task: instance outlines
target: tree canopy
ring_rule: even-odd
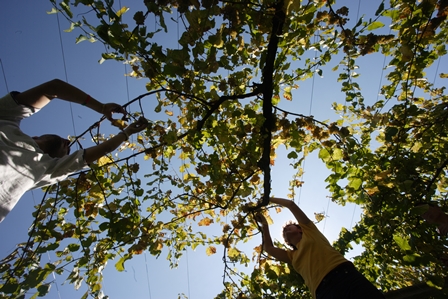
[[[207,254],[215,254],[217,245],[225,247],[224,265],[226,269],[223,290],[216,298],[298,298],[312,298],[299,275],[261,253],[261,246],[249,254],[238,247],[259,231],[252,217],[254,211],[267,208],[271,189],[271,169],[279,146],[286,146],[292,169],[300,175],[305,157],[314,151],[331,172],[326,181],[333,201],[339,204],[355,203],[363,209],[363,217],[351,230],[343,229],[334,246],[344,254],[353,243],[362,244],[364,251],[353,260],[362,273],[384,292],[423,282],[441,288],[447,276],[439,257],[446,253],[447,240],[439,238],[434,228],[420,219],[416,203],[433,201],[447,210],[448,102],[444,86],[436,86],[426,73],[446,53],[448,0],[378,1],[378,8],[370,17],[360,16],[354,26],[348,27],[348,19],[357,16],[336,1],[252,0],[245,1],[191,0],[145,0],[137,4],[139,10],[130,17],[127,6],[117,9],[112,0],[49,0],[54,6],[53,12],[61,13],[72,22],[68,31],[80,31],[77,41],[96,41],[106,45],[102,60],[126,61],[131,67],[130,76],[147,79],[147,92],[132,101],[142,103],[148,96],[157,102],[153,109],[160,115],[136,141],[125,145],[138,150],[136,154],[120,159],[112,155],[101,159],[92,168],[46,190],[46,195],[34,214],[35,218],[27,240],[0,263],[0,295],[15,298],[31,292],[43,297],[50,289],[46,279],[52,272],[63,276],[68,271],[67,281],[77,286],[84,280],[90,289],[83,297],[102,298],[102,272],[108,261],[114,261],[117,271],[123,271],[126,261],[144,252],[159,256],[163,248],[170,248],[168,259],[179,257],[187,247],[207,246]],[[282,109],[278,103],[301,101],[294,96],[300,82],[322,73],[325,66],[337,73],[341,92],[345,94],[345,103],[334,103],[333,108],[340,117],[336,122],[327,122],[301,112]],[[369,55],[383,55],[387,61],[380,96],[364,94],[357,80],[364,70],[357,69],[357,60]],[[258,261],[251,273],[235,272],[229,265],[247,265],[253,253]],[[98,122],[78,138],[89,132],[97,143],[106,137],[97,133]],[[176,37],[171,46],[154,42],[156,36]],[[52,251],[59,258],[51,263],[41,262],[41,255]],[[222,235],[206,235],[207,226],[222,226]],[[303,182],[295,178],[290,183],[290,197]],[[166,24],[174,14],[179,28]],[[198,224],[197,232],[186,222],[192,220]],[[143,108],[129,117],[146,115]],[[156,29],[149,25],[150,20],[159,24]],[[234,219],[228,225],[223,217]],[[125,119],[114,124],[121,127]],[[137,164],[133,157],[142,157]],[[438,73],[442,79],[448,74]]]

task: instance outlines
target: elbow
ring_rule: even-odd
[[[48,85],[54,90],[61,86],[62,85],[66,83],[60,79],[56,78],[54,79],[53,79],[47,82]]]
[[[59,79],[56,78],[49,81],[44,84],[46,86],[45,91],[46,95],[52,98],[57,97],[58,97],[59,94],[61,89],[65,83],[65,82]]]

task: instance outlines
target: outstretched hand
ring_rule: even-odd
[[[106,103],[108,104],[103,104],[102,112],[104,115],[108,120],[112,121],[112,114],[115,113],[121,113],[124,115],[128,114],[127,113],[125,109],[120,105],[115,103]]]
[[[124,131],[126,131],[127,134],[130,135],[140,132],[146,129],[148,125],[148,121],[144,117],[140,117],[139,119],[127,127]]]

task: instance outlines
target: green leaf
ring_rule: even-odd
[[[18,285],[20,284],[14,283],[9,282],[3,285],[2,285],[0,290],[5,293],[8,294],[12,294],[16,293],[20,286]]]
[[[333,149],[332,158],[335,160],[339,160],[343,158],[343,153],[341,149],[339,148],[335,148]]]
[[[80,34],[82,35],[79,35],[76,39],[76,44],[80,43],[81,42],[90,39],[84,35]]]
[[[71,244],[66,247],[70,250],[68,251],[74,252],[78,250],[79,250],[80,246],[79,244]]]
[[[120,272],[124,271],[125,269],[124,264],[126,260],[130,259],[130,256],[127,254],[125,255],[121,258],[120,259],[115,265],[115,268]]]
[[[47,11],[47,14],[55,14],[59,12],[54,6],[51,10],[52,11]]]
[[[348,186],[356,190],[360,190],[358,189],[360,188],[362,184],[362,180],[359,178],[354,178],[350,180]]]
[[[415,253],[411,254],[408,254],[404,256],[403,255],[403,260],[408,263],[412,263],[416,262],[416,259],[417,261],[419,257],[420,259],[420,255],[419,255]]]
[[[400,248],[403,251],[411,250],[411,248],[407,240],[404,238],[398,235],[393,235],[393,238],[396,243]]]
[[[384,9],[384,0],[379,6],[376,12],[375,11],[375,16],[378,16]]]
[[[41,285],[37,288],[38,292],[39,296],[38,294],[39,297],[43,297],[48,294],[49,291],[51,287],[51,284],[45,284]]]
[[[297,159],[298,157],[298,156],[297,152],[293,151],[291,151],[287,156],[287,158],[292,159]]]
[[[67,3],[63,2],[61,2],[60,5],[61,7],[65,12],[69,18],[73,18],[73,15],[70,9],[70,7]]]
[[[330,158],[331,156],[327,149],[323,148],[319,151],[318,157],[321,159],[325,162],[327,162]]]
[[[367,30],[372,31],[376,29],[381,28],[385,26],[382,22],[378,21],[376,21],[372,22],[372,23],[368,25]]]
[[[399,132],[399,129],[395,127],[387,127],[385,133],[385,137],[386,141],[387,141],[391,142],[393,137]]]

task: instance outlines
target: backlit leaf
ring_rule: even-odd
[[[201,226],[209,226],[212,222],[213,224],[213,219],[211,219],[207,217],[204,218],[198,222],[198,225]]]
[[[214,246],[210,246],[206,248],[206,253],[208,256],[212,255],[216,253],[216,248]]]
[[[401,236],[399,235],[393,235],[393,238],[396,243],[400,248],[403,251],[411,250],[411,248],[407,240]]]

